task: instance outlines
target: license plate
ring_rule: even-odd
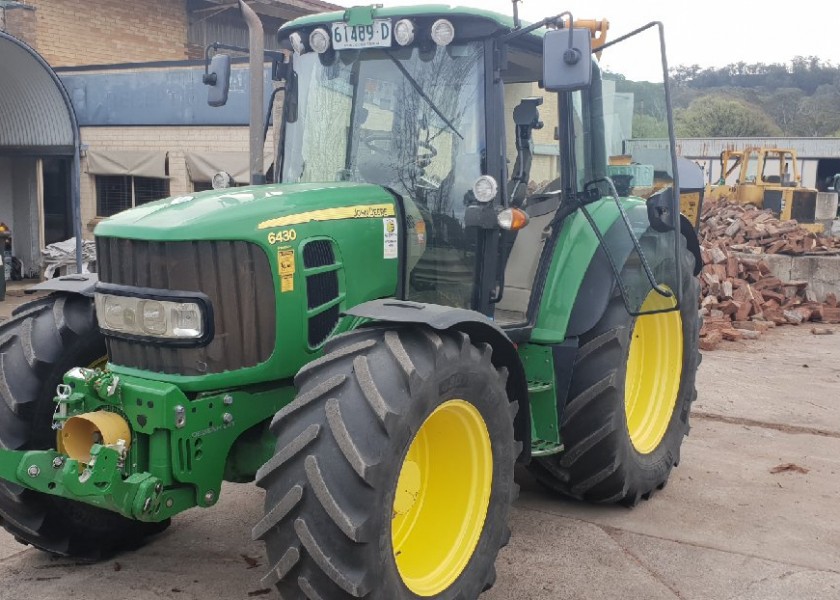
[[[351,25],[341,22],[332,24],[332,43],[335,50],[383,47],[390,47],[392,34],[391,19],[376,19],[372,24],[364,25]]]

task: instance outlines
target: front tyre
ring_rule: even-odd
[[[508,537],[507,516],[515,491],[513,472],[516,450],[513,429],[515,406],[507,401],[504,373],[492,367],[490,346],[475,347],[466,335],[414,327],[391,329],[376,327],[341,336],[329,343],[324,357],[304,367],[297,377],[298,397],[276,415],[271,428],[278,438],[276,455],[258,472],[257,484],[266,489],[265,517],[254,527],[254,537],[265,540],[271,570],[264,579],[264,585],[275,585],[285,600],[365,597],[380,600],[427,598],[472,600],[493,583],[495,558]]]
[[[12,450],[40,450],[56,448],[56,433],[51,428],[55,405],[56,388],[70,368],[101,366],[107,357],[105,341],[97,326],[92,299],[76,295],[52,295],[23,306],[11,319],[0,325],[0,448]],[[169,525],[169,520],[158,523],[149,523],[132,520],[113,512],[67,499],[37,492],[0,480],[0,524],[19,541],[52,554],[87,560],[103,559],[118,551],[136,548],[145,542],[147,537],[160,532]]]

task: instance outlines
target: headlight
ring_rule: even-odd
[[[214,190],[219,189],[226,189],[232,187],[234,183],[233,179],[231,175],[224,171],[219,171],[213,175],[212,182],[212,187]]]
[[[412,43],[415,38],[415,28],[413,22],[407,19],[398,20],[394,27],[394,33],[393,33],[395,41],[401,46],[406,46]]]
[[[151,337],[166,340],[188,342],[199,342],[207,336],[210,322],[209,305],[196,298],[175,299],[145,298],[98,292],[94,296],[99,327],[120,336],[146,338]]]
[[[453,24],[449,21],[445,19],[439,19],[433,23],[431,30],[431,39],[439,46],[447,46],[454,40],[455,32]]]
[[[296,54],[301,55],[305,53],[305,48],[302,36],[297,32],[293,32],[289,37],[290,44],[292,48]]]
[[[477,201],[483,203],[491,202],[496,197],[498,190],[498,186],[496,180],[491,176],[487,175],[483,175],[476,180],[473,186],[473,193]]]
[[[330,48],[330,37],[326,30],[322,28],[317,28],[310,33],[309,40],[309,45],[316,53],[321,54],[325,53]]]

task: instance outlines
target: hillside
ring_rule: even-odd
[[[702,68],[698,65],[680,66],[671,69],[673,101],[675,112],[676,134],[681,137],[731,137],[766,136],[840,137],[840,67],[822,61],[817,57],[796,57],[789,64],[733,63],[721,68]]]

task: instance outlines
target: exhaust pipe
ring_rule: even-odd
[[[258,16],[250,6],[243,0],[239,0],[240,9],[249,30],[249,58],[250,102],[249,150],[250,156],[250,184],[259,185],[266,183],[263,153],[264,140],[263,136],[264,90],[264,32],[262,24]]]
[[[68,419],[59,433],[58,451],[63,453],[82,464],[88,464],[91,459],[91,449],[94,444],[108,446],[116,444],[122,439],[127,449],[131,442],[131,429],[123,417],[116,413],[104,411],[98,411],[75,416]]]

